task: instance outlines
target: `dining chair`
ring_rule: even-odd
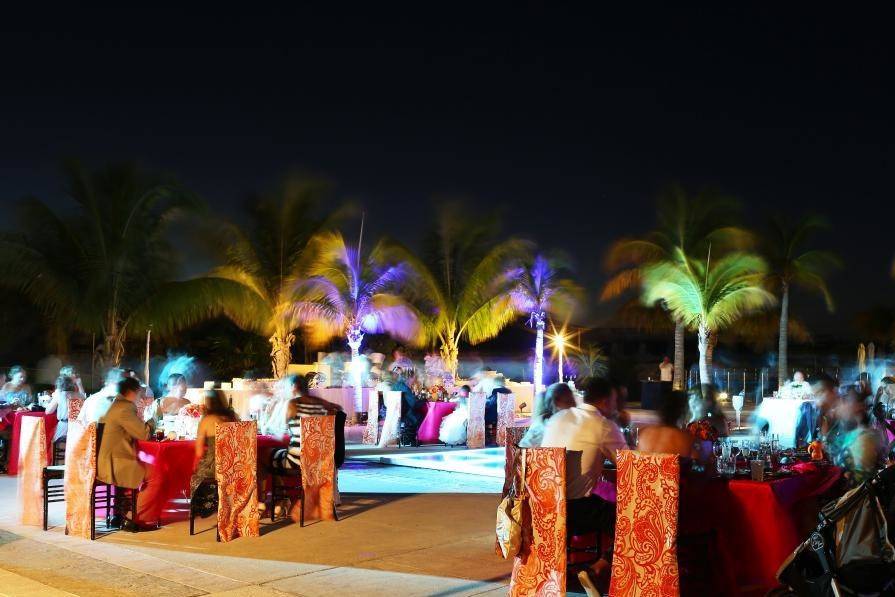
[[[335,477],[336,473],[335,460],[336,443],[335,438],[335,427],[336,417],[332,415],[320,416],[301,417],[301,475],[302,497],[300,509],[300,525],[303,526],[306,514],[322,520],[339,520],[338,512],[335,503]]]
[[[379,433],[379,418],[380,392],[375,390],[368,393],[368,399],[367,420],[363,435],[362,444],[377,446]]]
[[[43,479],[47,461],[47,448],[45,420],[43,416],[22,418],[19,439],[17,494],[21,513],[20,522],[26,525],[34,525],[46,527],[46,519],[43,509],[39,510],[32,507],[36,501],[45,499],[44,484]]]
[[[523,517],[522,544],[520,551],[514,559],[509,591],[511,597],[563,594],[566,586],[567,566],[566,539],[566,501],[565,478],[566,452],[564,448],[520,448],[520,457],[513,466],[514,478],[520,479],[522,474],[521,458],[525,458],[525,475],[523,491],[527,494],[527,511],[531,515]]]
[[[609,595],[662,594],[678,595],[680,580],[677,556],[678,519],[680,487],[680,461],[676,454],[653,454],[621,449],[617,454],[617,482],[616,527]],[[634,537],[650,537],[647,542]]]
[[[386,406],[386,415],[384,423],[380,433],[378,447],[382,448],[396,445],[400,437],[401,402],[402,394],[400,391],[386,391],[384,399]]]
[[[215,431],[215,477],[218,488],[218,541],[227,542],[239,537],[259,537],[259,523],[257,473],[257,423],[253,421],[228,423],[217,423]]]

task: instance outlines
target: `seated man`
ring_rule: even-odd
[[[793,375],[793,379],[785,384],[780,390],[779,394],[780,398],[799,399],[803,400],[811,398],[812,394],[811,387],[805,380],[805,376],[802,371],[796,370]]]
[[[143,422],[136,412],[135,402],[140,396],[142,389],[139,382],[132,378],[124,378],[118,384],[118,393],[102,420],[104,428],[97,460],[97,477],[101,482],[116,486],[115,511],[115,518],[121,521],[124,516],[123,502],[119,498],[127,493],[123,489],[138,489],[144,481],[144,468],[137,455],[134,440],[147,440],[153,432],[152,424]],[[136,530],[135,521],[130,521],[124,525],[129,530]]]
[[[401,420],[404,424],[404,429],[405,435],[412,438],[411,443],[417,446],[416,436],[416,432],[425,417],[425,413],[421,406],[424,401],[419,399],[413,391],[410,385],[412,383],[414,374],[411,372],[407,378],[399,376],[397,380],[392,386],[392,391],[399,391],[402,393],[401,408]]]
[[[546,423],[541,447],[558,447],[567,449],[566,461],[567,527],[570,533],[581,534],[600,532],[614,537],[615,527],[615,505],[591,493],[596,483],[601,476],[605,459],[615,463],[617,450],[628,449],[624,438],[616,425],[604,417],[598,409],[597,404],[613,400],[612,395],[617,391],[611,383],[603,379],[592,379],[586,387],[582,405],[557,412]],[[596,586],[596,576],[609,567],[609,561],[605,556],[579,574],[579,578],[588,595],[599,595]]]
[[[80,410],[77,420],[86,426],[90,423],[98,422],[104,417],[111,406],[113,401],[118,393],[118,384],[123,378],[123,370],[116,368],[112,368],[107,372],[104,387],[99,391],[87,397]]]

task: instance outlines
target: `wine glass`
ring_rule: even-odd
[[[741,426],[741,412],[743,408],[744,404],[745,397],[743,394],[739,394],[732,397],[732,405],[736,413],[736,427],[739,429]]]

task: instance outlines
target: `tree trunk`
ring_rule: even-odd
[[[788,285],[784,283],[782,293],[780,308],[779,339],[778,344],[778,389],[782,389],[788,378],[788,314],[789,292]]]
[[[347,334],[347,338],[348,344],[351,350],[351,375],[355,396],[355,417],[358,413],[363,412],[363,385],[361,364],[359,356],[359,351],[364,335],[360,328],[354,327],[350,327]]]
[[[450,372],[454,380],[457,380],[458,361],[459,349],[457,343],[452,335],[448,335],[440,348],[440,352],[444,365],[445,370]]]
[[[714,385],[714,379],[713,356],[718,340],[718,331],[710,331],[709,336],[706,354],[706,359],[709,377],[709,383]]]
[[[683,322],[679,320],[675,320],[674,342],[674,358],[673,381],[673,390],[685,390],[685,349],[684,345],[685,337],[685,331]]]
[[[269,338],[272,348],[270,355],[272,360],[272,370],[274,378],[280,379],[286,375],[291,361],[291,347],[295,340],[294,334],[282,331],[277,331]]]
[[[544,390],[543,379],[543,372],[544,356],[543,358],[544,344],[545,317],[543,312],[531,314],[531,321],[535,322],[536,332],[536,340],[533,371],[533,381],[535,394]]]
[[[711,368],[709,348],[712,333],[704,324],[700,324],[698,331],[698,344],[700,357],[699,362],[700,382],[703,387],[712,384],[712,379],[710,375]]]

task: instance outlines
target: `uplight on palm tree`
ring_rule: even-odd
[[[564,378],[564,362],[566,354],[570,346],[570,337],[565,326],[558,330],[554,326],[552,333],[548,334],[547,338],[554,355],[557,359],[557,364],[558,382],[563,384]]]
[[[216,222],[212,240],[224,257],[224,264],[201,277],[177,283],[169,288],[168,299],[154,309],[153,318],[164,312],[178,314],[169,326],[159,326],[157,321],[154,329],[169,333],[213,316],[224,315],[244,330],[263,335],[271,345],[271,367],[274,378],[284,377],[291,361],[291,350],[296,338],[294,332],[302,325],[293,308],[293,292],[304,274],[301,270],[302,260],[307,258],[308,246],[314,235],[331,228],[344,218],[350,207],[325,212],[320,209],[329,187],[323,180],[296,174],[287,177],[275,193],[253,198],[247,207],[248,217],[243,225]]]
[[[520,314],[510,293],[517,284],[516,275],[534,249],[531,243],[516,239],[494,242],[498,226],[494,218],[464,211],[457,202],[443,202],[433,232],[429,237],[428,258],[425,263],[408,254],[407,259],[415,271],[419,296],[430,304],[426,327],[430,339],[438,344],[445,369],[456,378],[459,359],[459,346],[462,341],[476,344],[493,338]]]
[[[743,229],[734,225],[737,206],[735,202],[714,192],[706,191],[690,196],[679,185],[672,185],[664,191],[657,204],[658,226],[642,238],[621,239],[610,247],[606,260],[606,268],[615,273],[605,285],[600,300],[611,300],[641,287],[644,269],[659,262],[678,262],[682,259],[700,259],[705,257],[711,244],[716,252],[744,247],[750,243],[750,235]],[[684,345],[685,324],[674,318],[674,362],[673,389],[683,389],[685,380]],[[655,314],[631,304],[624,306],[622,315],[634,315],[639,323]],[[655,308],[665,308],[661,302]]]
[[[401,249],[382,240],[365,256],[357,246],[348,245],[339,232],[326,232],[315,236],[308,247],[308,257],[302,268],[304,277],[293,287],[291,312],[302,324],[310,344],[319,345],[340,336],[345,338],[351,351],[351,367],[355,396],[355,410],[362,411],[362,384],[359,351],[366,333],[387,333],[409,344],[420,345],[424,337],[417,310],[402,296],[401,289],[414,273],[401,255]]]
[[[676,260],[659,262],[644,269],[642,281],[644,304],[654,304],[662,300],[674,316],[686,326],[697,331],[700,356],[700,379],[703,386],[711,383],[708,356],[711,337],[720,330],[730,325],[746,314],[762,310],[777,303],[775,297],[762,286],[768,265],[758,256],[741,252],[731,253],[713,262],[710,251],[705,260],[691,260],[680,254]]]
[[[517,283],[511,294],[516,309],[520,312],[529,314],[528,324],[536,330],[536,336],[533,373],[534,392],[543,391],[543,364],[544,336],[548,315],[569,317],[581,291],[571,280],[560,277],[565,263],[557,256],[549,257],[543,254],[535,254],[520,267],[516,275]]]

